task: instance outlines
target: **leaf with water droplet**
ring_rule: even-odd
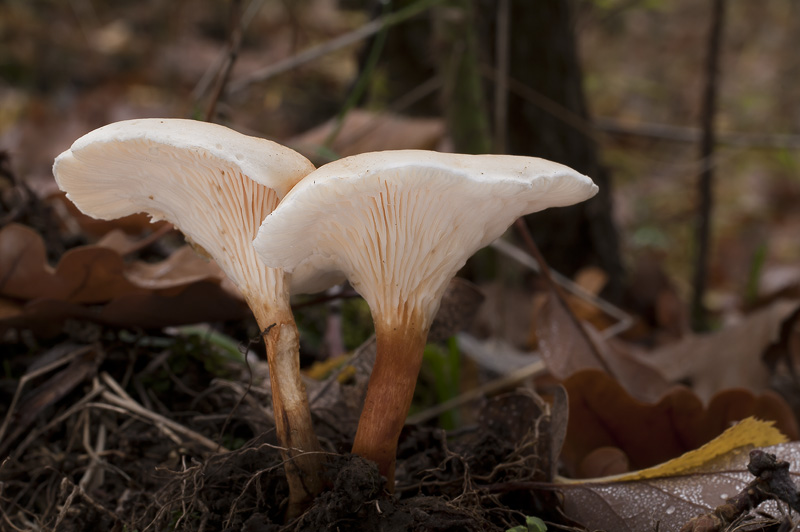
[[[749,418],[706,445],[682,457],[653,468],[619,476],[583,481],[568,481],[559,488],[563,496],[565,513],[588,528],[630,532],[645,530],[677,530],[692,517],[711,511],[729,497],[737,493],[753,479],[747,468],[750,450],[760,445],[785,439],[771,424]],[[763,449],[790,463],[790,470],[796,477],[800,469],[800,441],[767,446]],[[773,502],[759,507],[762,511],[777,511]]]

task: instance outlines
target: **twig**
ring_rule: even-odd
[[[358,104],[366,90],[369,82],[373,74],[385,44],[388,32],[388,26],[383,26],[374,39],[365,62],[357,79],[335,119],[333,127],[323,143],[325,150],[330,148],[341,131],[345,119],[348,113]],[[385,16],[390,8],[390,2],[383,3],[383,11],[382,15]]]
[[[568,108],[512,77],[507,77],[508,90],[528,102],[568,125],[595,143],[601,143],[603,138],[597,130],[592,122]],[[482,76],[490,80],[494,80],[496,76],[495,70],[487,66],[482,66]]]
[[[292,304],[291,307],[293,311],[304,308],[321,305],[332,301],[344,299],[350,299],[360,297],[358,293],[351,289],[349,290],[343,290],[335,294],[327,294],[297,303]]]
[[[790,462],[777,459],[776,455],[765,452],[759,449],[750,451],[750,460],[747,466],[748,471],[756,478],[747,485],[741,491],[707,514],[693,518],[681,528],[681,532],[719,532],[730,529],[728,527],[765,501],[772,500],[779,500],[784,502],[795,511],[800,511],[800,495],[789,473]]]
[[[68,510],[76,496],[80,496],[83,500],[99,512],[106,515],[111,518],[117,523],[122,523],[123,521],[118,515],[95,500],[79,485],[74,484],[69,478],[63,477],[61,484],[61,488],[62,492],[66,492],[66,488],[73,488],[63,505],[53,530],[56,531],[59,525],[66,516]]]
[[[550,270],[551,276],[555,282],[573,295],[595,306],[618,321],[617,323],[601,331],[601,337],[606,338],[611,338],[630,328],[633,323],[632,317],[623,310],[609,302],[585,290],[571,280],[555,270]],[[532,257],[522,250],[503,240],[499,239],[490,245],[498,251],[537,272],[541,271],[539,263]]]
[[[192,101],[199,102],[203,98],[212,82],[217,78],[219,72],[225,63],[229,55],[229,46],[227,42],[222,48],[215,58],[207,67],[204,73],[195,85],[191,93]],[[249,3],[239,24],[241,28],[242,33],[246,32],[251,22],[266,0],[254,0]]]
[[[409,416],[406,421],[406,425],[418,424],[434,418],[448,411],[497,392],[515,386],[529,378],[547,372],[547,367],[541,359],[532,363],[466,392],[460,395],[413,415]]]
[[[230,10],[230,18],[231,30],[229,36],[227,55],[224,65],[221,72],[218,76],[216,85],[204,119],[208,122],[213,122],[215,117],[217,104],[230,78],[231,73],[238,56],[242,40],[241,0],[232,0]]]
[[[567,317],[572,323],[585,342],[590,348],[594,357],[606,373],[617,378],[617,375],[607,363],[601,355],[595,343],[589,335],[584,327],[569,307],[564,299],[558,285],[555,281],[546,262],[522,218],[518,218],[515,222],[514,225],[527,247],[530,254],[539,263],[540,273],[549,290],[549,297],[557,299],[556,303],[564,308]]]
[[[712,16],[707,53],[706,72],[701,123],[703,133],[700,150],[700,158],[711,162],[700,176],[698,186],[699,200],[695,233],[695,252],[693,286],[691,305],[691,323],[695,331],[706,330],[708,326],[706,309],[703,301],[707,282],[713,196],[712,192],[713,178],[713,159],[715,136],[714,123],[718,86],[719,61],[725,10],[725,0],[712,0]]]
[[[381,117],[386,113],[399,113],[414,104],[433,93],[441,88],[442,84],[441,79],[437,74],[401,96],[396,100],[387,105],[383,113],[377,114],[371,117],[358,128],[348,132],[346,143],[340,139],[337,149],[339,153],[352,145],[370,134],[383,124]],[[321,145],[316,148],[322,148]]]
[[[499,0],[497,8],[496,43],[496,51],[495,62],[497,66],[495,73],[494,102],[494,152],[501,154],[506,153],[508,98],[508,78],[510,57],[509,53],[510,31],[510,0]]]
[[[89,463],[78,484],[81,488],[85,489],[90,486],[103,484],[104,476],[104,464],[100,454],[105,450],[106,442],[106,426],[102,423],[99,424],[95,446],[92,446],[90,430],[91,420],[89,411],[84,411],[82,420],[83,428],[83,447],[89,457]]]
[[[258,70],[231,83],[229,87],[229,93],[235,93],[245,88],[252,83],[261,82],[310,62],[341,49],[365,39],[378,32],[385,27],[387,28],[403,22],[429,9],[443,0],[419,0],[419,1],[399,11],[378,18],[353,31],[306,50],[286,59]]]
[[[680,143],[699,143],[702,137],[702,130],[692,127],[667,124],[643,122],[629,123],[610,117],[595,117],[593,121],[597,128],[607,134],[627,136],[634,136]],[[800,135],[735,132],[716,132],[715,137],[716,144],[740,148],[771,149],[800,149]]]
[[[478,154],[491,152],[493,143],[490,133],[490,129],[478,58],[478,44],[474,29],[475,6],[473,0],[448,0],[442,14],[439,35],[443,48],[449,52],[440,59],[438,67],[444,81],[441,99],[446,103],[444,113],[448,132],[456,152]]]
[[[104,371],[101,375],[101,379],[110,390],[102,392],[102,397],[107,401],[117,406],[127,410],[148,420],[160,429],[166,428],[186,438],[194,441],[200,445],[212,451],[224,453],[229,452],[228,449],[204,436],[176,422],[161,415],[146,409],[130,397],[112,377]]]
[[[87,346],[79,348],[51,363],[34,371],[27,373],[21,377],[5,418],[0,428],[0,444],[5,448],[9,442],[2,441],[11,421],[16,413],[16,407],[22,392],[28,382],[50,372],[55,369],[69,362],[75,361],[76,359],[85,355],[94,349],[94,346]]]

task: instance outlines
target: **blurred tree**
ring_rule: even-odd
[[[609,174],[599,161],[595,132],[590,122],[582,85],[582,72],[578,59],[576,38],[573,22],[573,3],[562,1],[531,2],[527,0],[510,0],[508,47],[508,99],[506,144],[508,153],[541,157],[563,163],[593,178],[600,188],[599,194],[592,200],[569,208],[553,209],[526,217],[526,221],[544,255],[554,268],[568,275],[588,264],[598,264],[610,277],[605,296],[617,301],[622,294],[624,272],[619,250],[618,235],[612,218],[611,183]],[[499,1],[479,0],[478,33],[486,56],[481,59],[494,68],[496,60],[497,26]]]

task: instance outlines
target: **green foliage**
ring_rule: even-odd
[[[460,354],[455,337],[448,339],[446,350],[436,344],[428,344],[425,349],[423,357],[423,372],[431,376],[437,403],[442,403],[459,395],[460,381]],[[458,425],[457,411],[450,411],[440,415],[440,424],[444,429],[452,430]]]
[[[525,525],[519,525],[515,527],[509,529],[505,532],[546,532],[547,528],[544,522],[540,519],[536,517],[527,516]]]
[[[216,355],[226,360],[243,364],[245,363],[245,357],[240,349],[240,343],[229,336],[215,330],[199,326],[193,325],[189,326],[179,327],[175,329],[179,335],[187,338],[196,337],[205,342],[210,349],[212,355]]]
[[[755,249],[750,264],[744,297],[745,302],[749,305],[755,303],[758,295],[759,282],[767,256],[767,244],[763,242]]]
[[[665,250],[669,249],[669,238],[665,232],[660,228],[654,225],[647,225],[637,228],[631,239],[631,243],[638,248]]]
[[[119,340],[139,346],[169,353],[166,363],[170,371],[162,368],[154,371],[143,377],[143,384],[159,393],[169,392],[173,385],[169,372],[176,375],[183,375],[193,367],[202,366],[206,372],[213,376],[226,378],[232,375],[232,366],[245,364],[245,358],[239,349],[239,343],[231,337],[207,328],[196,326],[174,328],[177,333],[174,337],[140,336],[124,331],[120,332]]]
[[[374,331],[370,309],[366,301],[360,298],[344,299],[341,304],[342,326],[342,336],[346,351],[357,348],[372,335]]]

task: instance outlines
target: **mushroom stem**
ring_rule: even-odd
[[[377,352],[375,364],[369,382],[364,405],[360,418],[352,452],[377,463],[381,474],[387,478],[387,490],[394,492],[394,474],[398,439],[408,414],[421,364],[429,327],[419,326],[424,320],[412,318],[401,323],[384,321],[375,316]]]
[[[324,458],[320,444],[315,434],[304,385],[300,377],[299,356],[299,336],[295,321],[288,305],[284,308],[252,305],[256,318],[265,340],[272,392],[273,409],[278,440],[283,447],[281,453],[285,463],[285,471],[290,493],[286,518],[291,519],[301,514],[323,488],[322,474]]]

